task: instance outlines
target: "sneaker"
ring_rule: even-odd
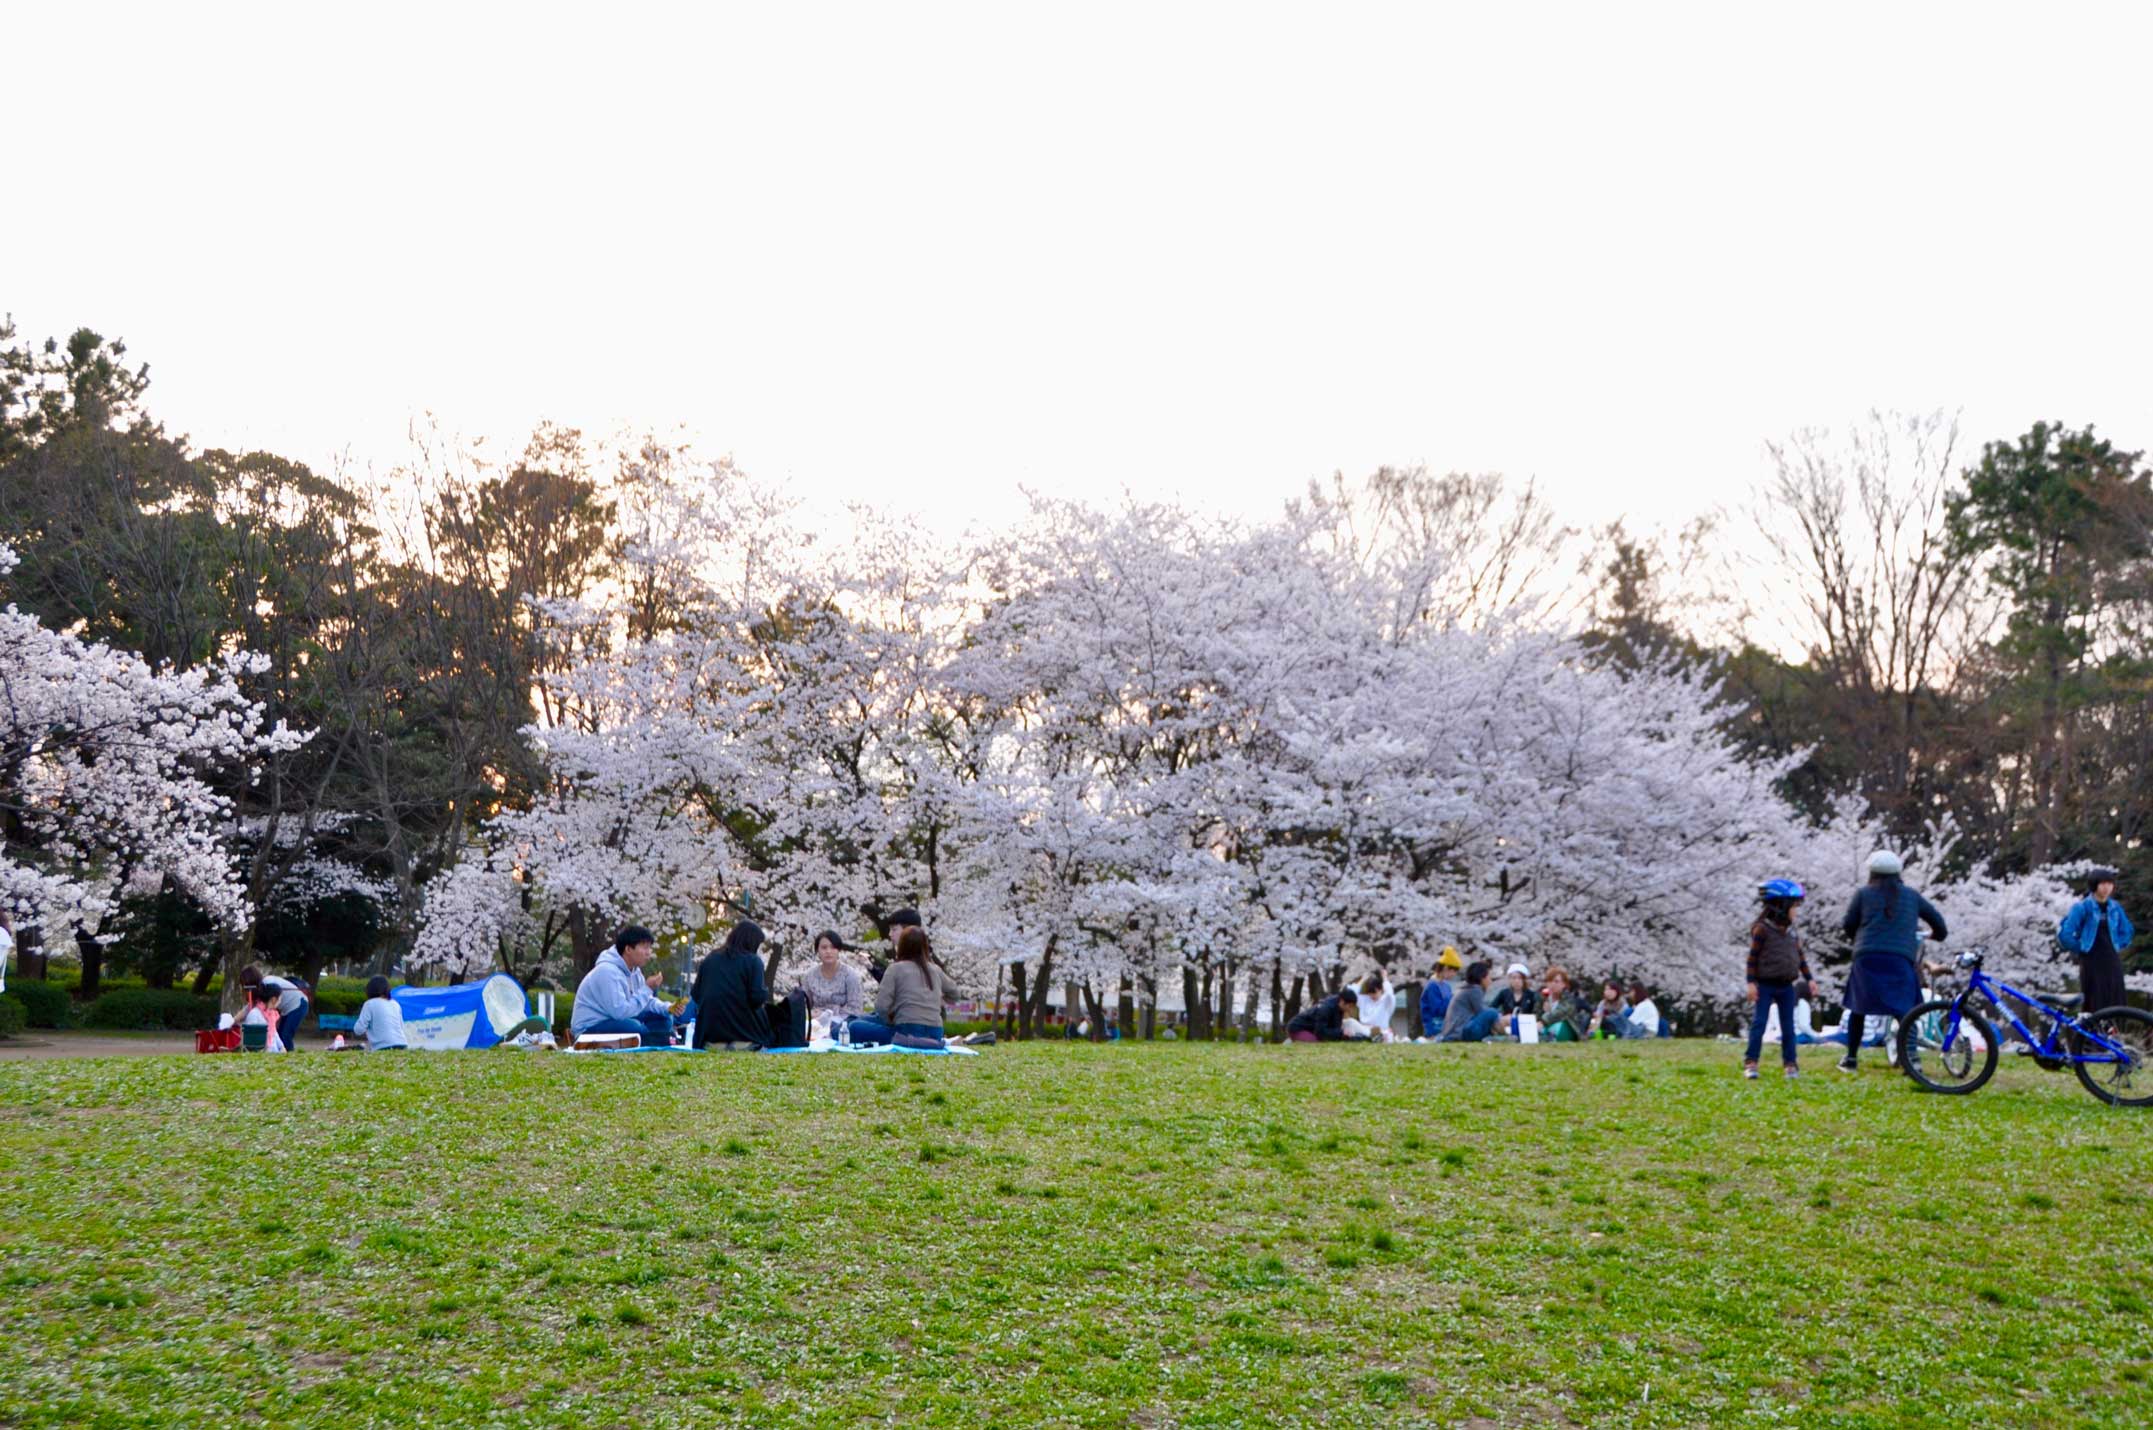
[[[1800,1071],[1798,1066],[1792,1065],[1786,1065],[1783,1070],[1783,1077],[1790,1080],[1800,1077]]]
[[[1757,1080],[1759,1076],[1757,1063],[1751,1062],[1746,1062],[1743,1067],[1743,1075],[1746,1080]]]
[[[1858,1062],[1854,1057],[1850,1056],[1839,1061],[1836,1066],[1839,1071],[1850,1074],[1858,1072]]]

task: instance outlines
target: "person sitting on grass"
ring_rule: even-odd
[[[272,994],[277,1013],[273,1023],[273,1033],[285,1051],[296,1051],[296,1037],[310,1006],[304,986],[294,980],[266,973],[257,965],[249,965],[241,971],[240,980],[244,988],[266,990]]]
[[[1526,964],[1518,961],[1507,968],[1506,985],[1494,995],[1492,1002],[1501,1019],[1506,1021],[1519,1014],[1537,1015],[1539,1005],[1538,996],[1530,986],[1530,970]]]
[[[1656,1038],[1665,1033],[1665,1022],[1647,988],[1641,981],[1632,980],[1628,986],[1629,1015],[1620,1035],[1626,1038]]]
[[[1375,1041],[1389,1041],[1397,1000],[1396,992],[1389,987],[1384,972],[1378,970],[1366,975],[1359,987],[1361,1012],[1358,1017],[1368,1036]]]
[[[1446,946],[1437,959],[1430,979],[1424,987],[1420,999],[1421,1032],[1424,1038],[1432,1039],[1438,1036],[1455,990],[1452,981],[1464,964],[1454,947]]]
[[[744,1052],[770,1046],[773,1040],[764,964],[760,951],[766,936],[756,923],[743,919],[730,930],[724,944],[699,963],[690,995],[697,1011],[692,1046]]]
[[[1287,1025],[1288,1040],[1298,1043],[1349,1040],[1346,1024],[1349,1019],[1357,1022],[1360,1002],[1358,990],[1349,984],[1338,993],[1325,998],[1298,1013]]]
[[[1489,1004],[1486,985],[1492,966],[1487,960],[1476,960],[1465,969],[1463,981],[1453,997],[1437,1042],[1484,1042],[1496,1025],[1500,1013]]]
[[[835,930],[826,930],[817,935],[815,942],[816,964],[798,976],[794,988],[795,994],[806,998],[812,1010],[813,1021],[834,1036],[837,1024],[866,1013],[866,1004],[863,981],[859,972],[842,961],[842,953],[854,951]]]
[[[858,1045],[895,1044],[900,1047],[937,1048],[946,1046],[942,1011],[948,999],[948,987],[939,969],[933,965],[931,944],[922,927],[906,926],[897,939],[896,955],[883,975],[877,991],[874,1016],[853,1019],[849,1025],[851,1042]]]
[[[407,1050],[406,1031],[400,1009],[392,997],[389,979],[376,974],[367,984],[365,1001],[353,1027],[354,1040],[368,1051]]]
[[[645,927],[630,925],[620,929],[612,946],[604,950],[576,990],[570,1029],[572,1035],[638,1033],[643,1046],[669,1047],[674,1023],[666,1006],[652,993],[640,972],[654,954],[655,936]]]
[[[1560,965],[1553,965],[1548,971],[1541,1001],[1544,1040],[1556,1042],[1583,1041],[1589,1024],[1590,1015],[1583,998],[1576,989],[1566,969]]]
[[[1603,996],[1591,1015],[1588,1027],[1588,1036],[1605,1039],[1612,1039],[1626,1036],[1623,1031],[1629,1017],[1629,1009],[1624,997],[1623,985],[1618,979],[1610,978],[1603,981]]]

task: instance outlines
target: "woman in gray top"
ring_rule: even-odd
[[[910,927],[903,929],[897,944],[896,958],[885,973],[879,986],[874,1017],[853,1019],[849,1030],[854,1044],[898,1043],[904,1046],[944,1046],[942,1008],[947,996],[946,982],[931,961],[932,948],[922,928]]]
[[[798,977],[795,988],[808,999],[814,1021],[834,1026],[837,1020],[850,1020],[866,1012],[864,984],[859,971],[841,962],[841,954],[851,949],[834,930],[819,933],[814,944],[818,962]]]

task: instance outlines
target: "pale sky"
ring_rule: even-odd
[[[816,503],[873,498],[948,529],[1014,514],[1019,486],[1111,498],[1124,488],[1257,514],[1326,472],[1412,462],[1537,478],[1572,521],[1669,521],[1735,497],[1762,472],[1762,440],[1880,407],[1962,407],[1974,443],[2051,416],[2153,448],[2146,5],[1406,6],[774,6],[697,18],[621,5],[458,7],[12,6],[0,11],[0,85],[9,115],[0,304],[30,336],[95,326],[153,364],[153,410],[203,443],[393,464],[414,415],[513,440],[541,416],[598,430],[681,425]]]

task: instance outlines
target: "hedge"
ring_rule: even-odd
[[[28,1025],[37,1028],[56,1029],[70,1026],[73,1002],[67,989],[57,984],[36,980],[18,980],[11,987],[7,995],[20,1003],[27,1014]]]
[[[27,1021],[24,1005],[11,995],[0,994],[0,1039],[12,1037],[24,1031]]]
[[[220,1007],[216,999],[175,990],[124,989],[100,996],[83,1011],[82,1020],[86,1027],[127,1030],[164,1029],[191,1031],[215,1027]]]

